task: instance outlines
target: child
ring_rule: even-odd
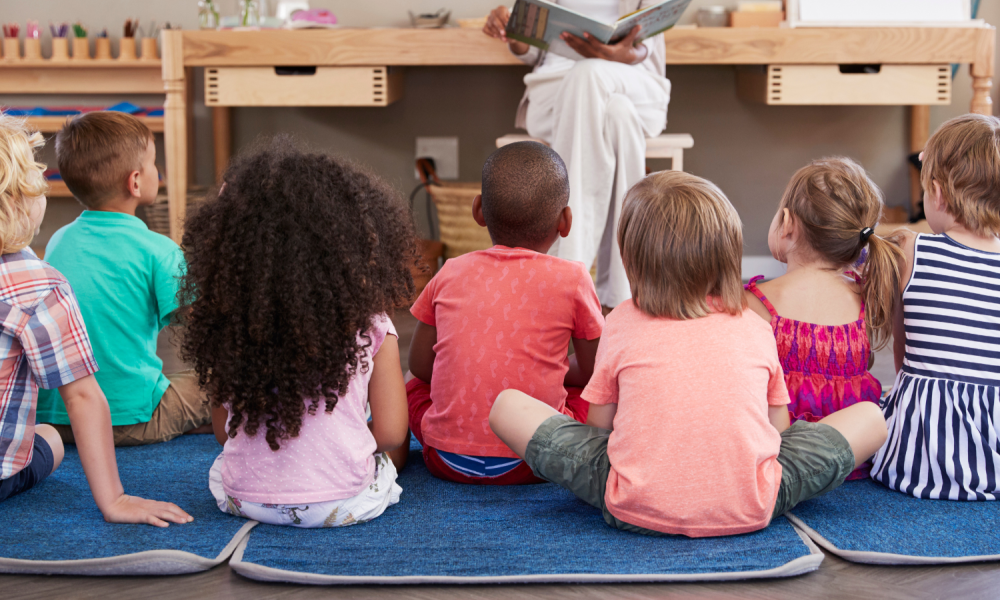
[[[78,296],[85,325],[94,334],[94,353],[102,370],[95,376],[108,398],[116,447],[165,441],[191,431],[209,433],[210,411],[191,371],[166,376],[162,372],[163,363],[156,354],[157,335],[170,323],[177,306],[178,278],[184,267],[181,249],[167,237],[150,231],[135,214],[137,207],[152,204],[157,196],[158,180],[153,139],[147,127],[136,118],[120,112],[91,112],[73,119],[56,135],[56,149],[61,175],[75,198],[87,208],[78,219],[56,232],[47,245],[44,259],[65,275]],[[66,444],[74,441],[63,397],[55,390],[40,395],[38,421],[55,424]]]
[[[758,284],[762,276],[754,277],[745,288],[749,306],[770,324],[777,342],[778,354],[791,400],[788,407],[792,424],[799,420],[815,422],[841,409],[863,401],[878,404],[881,397],[881,383],[868,371],[872,347],[868,333],[869,327],[879,348],[891,339],[893,302],[899,283],[899,260],[902,256],[897,244],[874,233],[883,208],[882,194],[860,165],[847,158],[831,158],[815,161],[795,173],[787,187],[769,231],[768,240],[773,257],[788,265],[786,274],[771,281]],[[866,248],[863,279],[848,269],[859,260]],[[853,472],[847,479],[867,478],[870,462]]]
[[[592,403],[587,424],[578,423],[519,391],[506,390],[495,401],[489,420],[494,432],[541,477],[563,486],[602,511],[608,525],[648,534],[681,534],[693,537],[729,535],[758,530],[802,501],[836,488],[854,468],[874,453],[885,438],[885,425],[878,407],[867,402],[851,406],[816,423],[800,421],[789,427],[788,398],[771,331],[753,312],[746,310],[741,281],[742,232],[739,216],[720,190],[710,182],[682,172],[666,171],[649,176],[632,188],[626,197],[617,237],[633,297],[610,313],[593,376],[582,397]]]
[[[184,240],[188,266],[181,297],[190,307],[182,354],[191,361],[212,402],[216,437],[225,447],[210,471],[210,488],[221,511],[268,523],[304,527],[342,526],[374,519],[401,497],[395,467],[386,453],[402,445],[406,435],[406,402],[396,334],[387,313],[409,301],[415,291],[409,268],[417,262],[411,217],[396,194],[375,178],[326,155],[304,153],[279,140],[236,161],[227,171],[220,194],[189,220]],[[366,404],[370,404],[371,422],[366,421]]]
[[[584,265],[545,254],[559,236],[566,237],[572,225],[566,168],[558,154],[541,143],[521,142],[500,148],[489,157],[483,167],[483,194],[474,199],[471,212],[479,225],[488,228],[494,247],[449,260],[425,288],[410,311],[419,320],[409,351],[410,370],[414,377],[407,384],[411,430],[423,446],[424,461],[433,476],[461,483],[500,485],[541,482],[489,429],[489,412],[498,391],[514,388],[531,394],[561,413],[585,422],[587,405],[579,396],[591,375],[604,321],[593,281]],[[567,356],[571,338],[575,354]]]
[[[961,500],[1000,500],[1000,260],[1000,121],[995,117],[970,114],[947,121],[929,140],[923,153],[921,178],[924,192],[924,210],[934,235],[905,232],[903,251],[906,258],[894,331],[895,362],[898,374],[892,391],[882,406],[889,426],[889,442],[875,455],[872,477],[886,486],[919,498]]]
[[[57,432],[48,425],[35,425],[36,401],[39,388],[58,388],[65,399],[73,429],[78,433],[80,458],[96,504],[108,523],[144,523],[167,528],[168,523],[189,523],[193,518],[174,504],[126,496],[118,475],[107,402],[93,375],[98,369],[72,288],[61,274],[37,258],[28,245],[41,223],[46,208],[44,166],[34,161],[33,149],[43,145],[42,135],[27,130],[23,122],[0,114],[0,317],[0,371],[4,385],[0,398],[0,502],[42,483],[61,463],[65,449]]]
[[[572,224],[566,168],[558,155],[545,145],[523,141],[500,148],[487,159],[483,169],[483,194],[473,199],[473,215],[479,225],[487,227],[494,247],[449,260],[423,291],[411,310],[419,321],[410,347],[409,364],[414,378],[407,383],[411,430],[423,446],[424,462],[435,477],[463,483],[486,484],[516,484],[541,482],[489,429],[488,414],[498,391],[515,388],[539,398],[554,410],[578,420],[586,420],[587,403],[578,398],[590,377],[604,322],[592,278],[583,264],[545,255],[557,238],[568,234]],[[572,338],[575,354],[568,357],[568,346]]]

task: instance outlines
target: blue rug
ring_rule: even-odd
[[[208,470],[221,449],[212,435],[191,435],[162,444],[117,449],[117,458],[120,474],[126,493],[152,499],[174,502],[194,518],[193,522],[163,529],[146,525],[109,524],[104,521],[92,498],[75,446],[67,446],[65,459],[56,472],[36,488],[0,503],[0,573],[34,573],[90,575],[163,575],[203,571],[223,562],[255,523],[221,513],[208,488]]]
[[[967,502],[919,499],[890,490],[871,480],[861,480],[846,483],[829,494],[796,506],[789,518],[792,522],[825,549],[850,561],[875,564],[942,564],[1000,559],[1000,502]]]
[[[401,501],[370,522],[341,528],[312,530],[260,524],[237,549],[229,565],[237,572],[252,579],[313,584],[360,584],[679,581],[740,579],[790,576],[817,570],[823,555],[782,517],[762,532],[726,538],[693,539],[677,536],[657,538],[615,530],[605,524],[599,512],[554,484],[506,487],[461,485],[434,479],[427,471],[418,452],[411,452],[409,464],[397,480],[403,489]]]

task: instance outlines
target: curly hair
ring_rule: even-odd
[[[217,197],[208,201],[187,221],[183,244],[188,266],[179,291],[185,329],[181,356],[193,363],[201,385],[214,407],[225,404],[230,414],[228,436],[234,438],[241,427],[251,437],[263,426],[269,448],[277,450],[281,442],[298,436],[305,413],[315,414],[322,399],[325,412],[330,413],[354,376],[369,369],[367,332],[376,316],[407,304],[415,290],[410,268],[418,261],[412,216],[396,192],[375,176],[343,160],[298,149],[286,138],[277,138],[238,158],[228,169]]]

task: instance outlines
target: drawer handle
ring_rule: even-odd
[[[316,75],[317,67],[313,66],[275,66],[274,69],[277,76],[311,76]]]
[[[881,64],[839,64],[839,70],[841,74],[879,74],[881,69]]]

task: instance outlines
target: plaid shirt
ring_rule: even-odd
[[[56,270],[40,259],[27,247],[20,252],[0,255],[0,462],[0,479],[10,478],[31,462],[33,448],[36,406],[39,387],[49,389],[59,387],[96,372],[98,368],[75,296],[67,280]]]

